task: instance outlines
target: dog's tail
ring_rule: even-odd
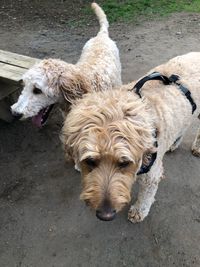
[[[100,27],[100,32],[103,32],[108,33],[108,29],[109,25],[106,15],[102,9],[97,3],[93,2],[91,5],[91,6],[95,13],[99,21]]]

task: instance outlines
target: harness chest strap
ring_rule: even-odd
[[[148,156],[150,157],[149,164],[147,165],[142,164],[142,167],[141,165],[139,172],[138,170],[137,175],[139,175],[144,174],[149,172],[155,161],[157,157],[157,152],[153,153]]]
[[[137,174],[138,175],[144,174],[149,172],[155,161],[157,157],[157,152],[153,152],[155,153],[152,153],[148,155],[149,159],[149,160],[148,164],[142,164],[142,167],[141,165],[140,169]],[[154,136],[156,139],[156,141],[154,143],[154,147],[156,147],[157,149],[158,145],[157,138],[158,132],[156,128],[154,135]]]

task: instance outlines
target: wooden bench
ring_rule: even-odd
[[[22,87],[20,82],[21,80],[22,75],[31,67],[36,63],[37,63],[41,60],[38,59],[29,57],[6,51],[0,50],[0,119],[10,122],[12,121],[12,116],[10,110],[10,105],[14,103],[11,103],[15,101],[18,99],[11,100],[11,96],[17,91],[21,91]]]

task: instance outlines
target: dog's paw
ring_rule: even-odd
[[[200,157],[200,149],[198,148],[199,149],[192,148],[191,150],[192,154],[196,157]]]
[[[143,213],[145,212],[142,212],[137,206],[136,208],[133,204],[129,210],[128,215],[128,220],[133,223],[137,223],[143,221],[143,220],[146,216],[147,215]]]

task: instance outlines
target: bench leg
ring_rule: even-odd
[[[7,100],[5,98],[1,100],[0,101],[0,119],[5,120],[3,121],[9,122],[9,123],[13,121],[13,117],[10,110],[10,106]]]

